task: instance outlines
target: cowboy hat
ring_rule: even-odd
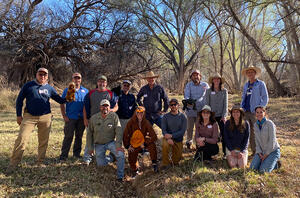
[[[150,78],[158,78],[159,76],[160,75],[155,75],[153,71],[148,71],[150,72],[147,72],[145,76],[144,75],[143,79]]]
[[[192,77],[193,73],[197,73],[197,74],[201,75],[200,71],[197,69],[193,70],[190,74],[190,79]]]
[[[232,111],[235,110],[239,110],[242,115],[244,115],[245,114],[243,108],[240,107],[240,104],[234,104],[230,111],[230,114],[232,114]]]
[[[246,76],[246,72],[250,70],[254,70],[256,72],[256,76],[259,76],[261,73],[261,69],[257,67],[253,66],[249,66],[249,67],[243,69],[242,71],[242,75]]]
[[[221,79],[221,83],[224,84],[225,80],[222,76],[221,78],[221,75],[218,73],[214,74],[214,75],[209,77],[209,84],[212,84],[213,79],[216,78],[220,78]]]

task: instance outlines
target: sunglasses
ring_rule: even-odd
[[[39,76],[47,76],[49,74],[43,73],[39,73]]]
[[[123,84],[124,87],[129,87],[131,86],[127,84]]]
[[[76,76],[72,78],[76,79],[80,79],[82,78],[78,76]]]
[[[171,104],[169,105],[171,106],[177,106],[177,104],[175,103]]]
[[[210,111],[202,111],[203,114],[210,114]]]

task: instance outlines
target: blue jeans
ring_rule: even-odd
[[[256,170],[257,170],[261,173],[267,172],[271,172],[274,169],[278,168],[277,163],[280,157],[280,150],[278,147],[277,149],[270,153],[264,161],[262,162],[258,154],[255,154],[255,155],[251,163],[250,168]]]
[[[95,144],[95,149],[97,166],[106,166],[108,163],[113,162],[113,157],[111,156],[114,155],[115,156],[117,163],[117,178],[119,179],[124,177],[125,158],[124,153],[121,151],[117,151],[116,148],[115,141],[111,141],[111,142],[104,144]],[[109,150],[112,155],[111,155],[107,156],[106,155],[106,151]]]
[[[161,115],[155,119],[152,118],[148,119],[150,121],[151,125],[156,124],[161,130],[161,121],[163,116]]]
[[[89,150],[87,144],[86,145],[84,150],[83,161],[87,163],[91,163],[92,159],[92,157],[89,153]]]

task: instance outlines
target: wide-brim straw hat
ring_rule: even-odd
[[[222,76],[221,78],[221,75],[218,73],[214,74],[214,75],[209,77],[209,84],[212,84],[213,79],[216,78],[220,78],[221,79],[221,83],[224,84],[225,80]]]
[[[231,116],[232,115],[232,111],[235,110],[239,110],[242,115],[244,116],[245,112],[244,112],[243,108],[240,107],[240,104],[237,104],[233,105],[233,106],[230,111]]]
[[[150,72],[147,72],[145,76],[144,75],[143,79],[150,78],[158,78],[159,76],[160,75],[155,75],[153,71],[148,71]]]
[[[243,69],[242,71],[242,75],[246,76],[246,72],[250,70],[254,70],[256,72],[256,76],[259,76],[261,73],[261,69],[257,67],[253,66],[249,66],[249,67]]]
[[[190,74],[190,79],[192,77],[193,73],[197,73],[197,74],[201,75],[201,72],[197,69],[193,70]]]

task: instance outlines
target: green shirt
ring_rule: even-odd
[[[102,118],[102,117],[100,112],[95,114],[91,117],[87,131],[87,142],[88,148],[89,150],[93,150],[94,146],[94,144],[105,144],[115,140],[116,142],[116,148],[122,147],[123,131],[122,133],[120,122],[118,117],[116,113],[112,112],[108,112],[110,113],[105,117],[107,118]]]

